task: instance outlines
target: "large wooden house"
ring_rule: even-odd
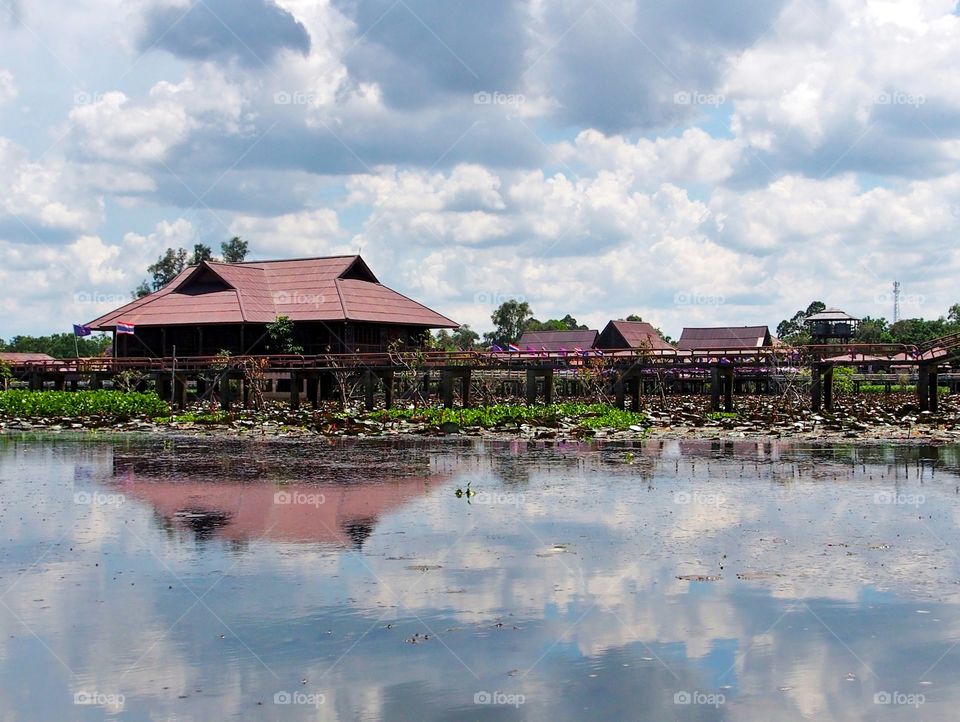
[[[423,346],[431,328],[458,328],[458,323],[381,284],[359,255],[305,259],[227,263],[205,261],[187,268],[161,289],[102,316],[87,324],[92,330],[115,332],[115,352],[118,357],[149,356],[200,356],[211,356],[225,350],[235,355],[283,353],[272,346],[266,325],[285,315],[293,322],[293,342],[307,354],[355,352],[381,352],[396,344],[406,348]],[[118,327],[133,326],[133,333],[117,333]]]

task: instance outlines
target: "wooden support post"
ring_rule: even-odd
[[[720,409],[721,379],[720,368],[714,365],[711,369],[711,410],[717,413]]]
[[[733,367],[727,367],[724,374],[725,378],[724,383],[724,410],[728,413],[733,412],[733,398],[734,376],[734,371]]]
[[[825,368],[823,376],[823,390],[824,406],[827,411],[832,413],[834,409],[833,396],[833,383],[834,367],[831,365]]]
[[[537,400],[537,375],[535,369],[530,368],[526,370],[526,401],[527,405],[535,405]]]
[[[91,390],[100,390],[102,387],[102,380],[100,374],[92,373],[90,376],[88,387]]]
[[[931,369],[929,376],[929,410],[934,413],[937,413],[939,408],[938,391],[938,372],[936,367]]]
[[[929,366],[921,365],[918,370],[918,379],[917,386],[918,404],[920,411],[926,411],[930,410],[929,405],[929,382],[930,378]]]
[[[247,409],[250,407],[250,384],[245,377],[238,380],[241,390],[242,408]],[[299,396],[299,389],[298,391],[298,398]],[[299,379],[298,381],[298,387],[299,385]]]
[[[638,375],[634,376],[634,377],[631,389],[631,411],[635,412],[635,413],[640,411],[640,406],[641,386],[644,382],[642,378]]]
[[[208,381],[206,376],[201,375],[196,378],[196,391],[198,399],[202,399],[206,395],[208,387]]]
[[[385,409],[391,409],[393,404],[394,386],[394,372],[391,370],[383,372],[382,379],[384,387],[385,403]]]
[[[319,379],[319,397],[324,400],[335,398],[337,392],[336,388],[337,386],[335,377],[332,372],[321,372]]]
[[[42,376],[38,373],[32,373],[30,376],[29,388],[33,391],[42,390],[43,388],[43,383]]]
[[[429,402],[430,396],[430,372],[426,371],[423,375],[421,383],[421,389],[420,393],[424,400],[424,401]]]
[[[317,409],[319,405],[319,377],[315,374],[310,374],[306,379],[306,385],[307,397],[313,409]]]
[[[78,381],[76,378],[72,378],[69,383],[70,391],[75,392],[78,390]]]
[[[444,369],[441,374],[440,391],[444,408],[453,408],[453,374],[451,370]]]
[[[54,389],[58,391],[65,391],[65,377],[61,374],[59,374],[54,377]]]
[[[226,373],[222,373],[219,377],[218,388],[220,399],[221,409],[229,412],[231,403],[231,390],[229,377]]]
[[[621,409],[624,407],[625,399],[625,380],[622,374],[618,373],[614,382],[615,402],[616,408]]]
[[[290,382],[289,397],[289,404],[291,409],[299,409],[300,405],[300,375],[295,371],[291,371],[289,378]]]
[[[373,372],[369,369],[364,372],[363,378],[364,384],[364,391],[365,407],[367,411],[372,411],[374,408],[374,399],[376,384],[376,378]]]
[[[187,407],[187,386],[185,378],[179,375],[175,377],[174,384],[174,403],[178,408],[183,409]]]
[[[461,373],[461,404],[463,408],[468,408],[472,405],[471,382],[471,372],[469,368],[465,368]]]
[[[547,406],[553,403],[554,387],[554,372],[552,368],[544,370],[543,376],[544,378],[544,402]]]
[[[821,410],[822,404],[822,371],[819,364],[813,364],[811,367],[811,410],[816,412]]]

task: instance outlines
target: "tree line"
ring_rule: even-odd
[[[925,343],[949,334],[960,332],[960,302],[949,307],[947,314],[936,319],[910,318],[891,323],[885,318],[873,318],[869,316],[862,318],[852,340],[855,343],[886,343],[916,345]],[[821,301],[814,301],[804,310],[799,310],[789,319],[784,319],[777,327],[777,337],[791,345],[800,345],[811,342],[809,328],[804,322],[810,316],[825,310],[827,306]]]

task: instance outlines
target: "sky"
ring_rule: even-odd
[[[901,316],[936,318],[960,299],[957,235],[960,217],[960,20],[955,2],[943,0],[482,0],[0,0],[0,338],[65,331],[126,302],[150,263],[168,247],[213,246],[237,234],[250,242],[250,260],[361,253],[383,283],[478,331],[490,330],[492,308],[510,298],[526,300],[540,320],[570,314],[593,328],[635,312],[676,337],[683,326],[775,324],[818,299],[858,316],[893,318],[892,281],[902,284]]]

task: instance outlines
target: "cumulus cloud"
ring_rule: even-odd
[[[233,60],[247,66],[263,66],[272,61],[283,49],[306,55],[310,48],[310,38],[305,28],[289,13],[270,0],[205,0],[201,2],[158,4],[147,13],[140,43],[141,50],[160,48],[187,60]]]

